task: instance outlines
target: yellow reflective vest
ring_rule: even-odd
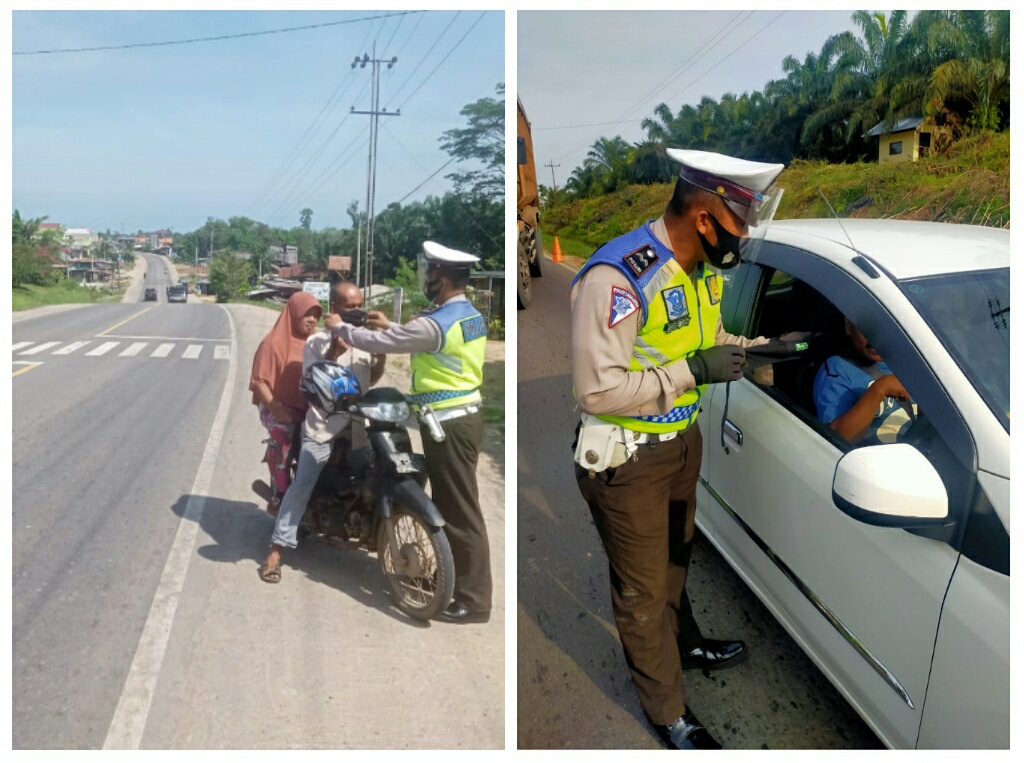
[[[436,410],[481,402],[479,390],[482,380],[487,328],[484,318],[467,299],[455,299],[419,315],[437,322],[444,338],[441,348],[435,352],[413,354],[411,361],[412,380],[410,397],[419,405],[428,404]]]

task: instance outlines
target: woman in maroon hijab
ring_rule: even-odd
[[[268,506],[268,511],[275,515],[281,498],[290,483],[287,465],[295,426],[303,421],[307,404],[299,390],[302,368],[302,356],[306,338],[315,333],[322,311],[321,305],[313,295],[305,292],[297,292],[291,296],[273,328],[261,342],[255,354],[249,388],[253,393],[253,403],[258,405],[261,422],[270,434],[265,457],[270,471],[271,488],[274,494]]]

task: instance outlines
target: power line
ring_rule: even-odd
[[[552,130],[573,129],[597,126],[602,126],[626,123],[633,123],[643,121],[643,119],[635,119],[633,120],[623,120],[595,123],[547,127],[536,127],[531,125],[531,132],[546,130]]]
[[[466,38],[473,29],[483,18],[488,11],[483,11],[480,15],[466,31],[463,35],[427,76],[405,100],[399,105],[399,109],[405,105],[433,75],[437,70],[450,56]]]
[[[11,55],[36,55],[62,53],[76,53],[176,45],[244,38],[277,34],[370,21],[415,13],[425,13],[425,11],[401,11],[381,15],[301,26],[255,32],[167,41],[83,48],[57,49],[29,51],[15,51]]]
[[[397,56],[401,55],[409,41],[411,40],[424,17],[424,15],[419,15],[412,29],[403,42],[399,49],[394,55]],[[358,48],[360,49],[364,49],[365,45]]]
[[[344,94],[341,90],[346,81],[344,77],[310,126],[306,131],[296,146],[282,163],[272,178],[256,197],[250,206],[254,211],[259,208],[260,203],[266,195],[286,173],[290,162],[298,156],[305,145],[319,127],[321,123],[321,119],[327,111],[332,111]],[[363,40],[360,44],[359,49],[363,48],[373,26],[373,23],[367,25]],[[355,80],[351,78],[347,80],[349,88]],[[404,18],[402,15],[399,19],[399,26]],[[422,14],[418,19],[422,19]]]
[[[650,100],[650,96],[674,77],[680,76],[691,68],[695,59],[699,57],[704,51],[717,44],[734,31],[748,19],[753,12],[748,12],[747,16],[743,17],[743,12],[738,12],[730,18],[697,49],[678,66],[660,80],[643,95],[630,106],[622,112],[612,124],[619,124],[625,121],[625,117]],[[573,149],[558,157],[556,161],[562,161],[583,148],[587,147],[602,134],[600,132],[591,136],[586,143]]]
[[[386,51],[388,47],[394,39],[395,36],[404,19],[404,16],[400,17],[391,35],[388,40],[383,49]],[[365,49],[365,47],[361,45],[361,49]]]
[[[401,86],[392,94],[391,98],[394,99],[405,87],[412,79],[423,63],[430,54],[439,43],[461,13],[461,11],[457,11],[444,29],[421,59],[415,66]],[[389,100],[387,106],[391,105]]]
[[[442,165],[408,193],[396,202],[399,205],[415,193],[444,169],[458,159],[457,157],[453,157]]]

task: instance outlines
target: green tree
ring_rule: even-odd
[[[311,231],[311,222],[313,214],[313,210],[307,207],[300,211],[300,223],[302,228],[307,231]]]
[[[504,195],[504,146],[505,132],[504,83],[496,85],[496,93],[500,98],[483,98],[465,106],[459,114],[467,119],[468,127],[446,131],[439,140],[443,149],[459,163],[470,161],[475,162],[480,168],[445,175],[454,183],[456,194],[484,197],[494,201],[502,199]]]
[[[226,301],[230,299],[245,297],[249,289],[249,280],[252,274],[251,268],[248,262],[227,251],[220,251],[215,254],[210,262],[209,275],[211,290],[216,296],[218,301]]]
[[[59,245],[57,239],[58,233],[51,230],[42,230],[41,225],[47,218],[22,219],[17,209],[12,216],[12,266],[11,271],[12,285],[15,289],[25,284],[46,285],[54,282],[61,277],[52,266],[58,262]]]

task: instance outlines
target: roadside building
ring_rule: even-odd
[[[903,118],[889,128],[885,127],[884,121],[880,122],[868,131],[867,136],[879,137],[879,163],[888,163],[916,161],[934,151],[935,141],[949,138],[950,128],[926,123],[921,116]]]

